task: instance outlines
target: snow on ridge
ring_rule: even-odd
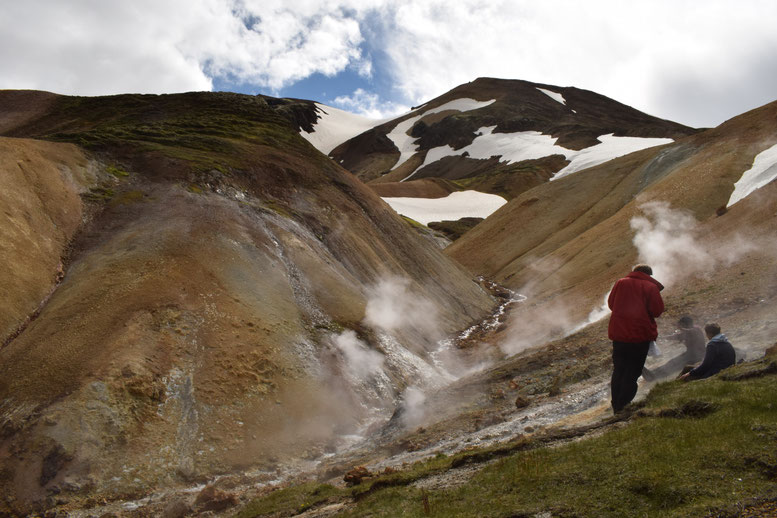
[[[563,105],[567,105],[565,99],[561,93],[555,92],[550,90],[537,87],[537,89]]]
[[[447,156],[458,156],[468,153],[469,157],[475,159],[488,159],[494,156],[501,156],[500,161],[510,163],[541,158],[556,154],[564,155],[570,163],[551,178],[554,180],[575,172],[642,149],[674,142],[670,138],[616,137],[612,134],[598,136],[599,144],[577,151],[568,149],[556,144],[557,139],[536,131],[529,131],[510,133],[494,133],[495,126],[480,128],[477,136],[469,146],[456,150],[447,145],[430,149],[423,164],[403,180],[407,180],[423,167]]]
[[[637,151],[674,142],[674,140],[669,138],[625,137],[617,137],[612,134],[598,136],[599,144],[577,151],[568,151],[565,157],[572,162],[556,173],[550,180],[556,180],[573,173]]]
[[[313,126],[314,131],[310,133],[303,130],[299,134],[311,143],[317,149],[327,155],[339,144],[391,119],[373,119],[321,104],[315,103],[319,118]]]
[[[387,197],[382,199],[398,213],[426,225],[433,221],[456,220],[466,217],[477,217],[486,218],[506,203],[505,199],[497,195],[489,194],[476,191],[457,191],[444,198]]]
[[[485,107],[495,102],[495,99],[487,101],[479,101],[469,98],[460,98],[446,103],[438,107],[428,110],[423,111],[417,115],[397,124],[387,135],[392,141],[400,152],[400,157],[392,168],[395,169],[401,165],[417,152],[417,147],[415,144],[416,138],[407,134],[414,124],[424,116],[433,114],[448,110],[456,110],[461,112],[470,111]]]
[[[456,150],[447,145],[433,148],[428,151],[424,163],[403,180],[407,180],[423,167],[447,156],[456,156],[468,153],[470,158],[477,159],[488,159],[494,156],[501,156],[501,161],[512,162],[540,158],[554,154],[566,154],[571,150],[555,145],[556,138],[535,131],[530,131],[511,133],[493,133],[496,126],[480,127],[478,135],[469,146]]]
[[[752,167],[743,173],[739,180],[735,183],[735,187],[727,204],[727,208],[736,203],[758,189],[769,183],[777,178],[777,144],[757,154],[754,158]]]

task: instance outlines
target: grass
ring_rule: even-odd
[[[237,518],[247,518],[281,512],[301,513],[310,508],[341,496],[345,491],[326,484],[307,483],[290,488],[276,491],[263,498],[255,500],[250,503],[237,514]]]
[[[597,437],[550,448],[535,439],[433,459],[390,475],[382,476],[349,490],[340,488],[329,495],[329,499],[354,499],[354,506],[337,516],[396,516],[483,517],[530,516],[550,512],[552,516],[599,517],[674,517],[699,516],[753,499],[773,497],[777,491],[777,398],[776,367],[767,360],[730,368],[723,376],[691,383],[669,382],[654,387],[643,408],[623,428],[613,429]],[[488,459],[500,459],[484,467],[464,485],[449,489],[423,490],[410,486],[413,481],[471,461],[481,462]]]
[[[288,118],[295,110],[303,110],[301,102],[272,100],[272,104],[262,96],[252,96],[220,92],[194,92],[183,94],[161,95],[125,95],[94,97],[63,96],[57,99],[57,105],[45,116],[29,127],[20,129],[20,134],[57,141],[71,142],[95,152],[111,152],[118,149],[136,152],[150,152],[189,162],[197,170],[215,170],[227,175],[233,170],[245,166],[245,145],[262,145],[294,152],[317,160],[321,159],[299,135],[293,121]],[[108,166],[107,172],[120,179],[130,174],[116,166]]]
[[[106,166],[106,172],[117,178],[125,178],[129,176],[129,172],[126,171],[118,167],[113,165]]]

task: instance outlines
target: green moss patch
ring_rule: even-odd
[[[249,518],[284,512],[291,515],[301,513],[316,506],[322,505],[331,501],[335,501],[345,495],[347,491],[339,489],[327,484],[306,483],[298,486],[277,490],[264,497],[251,502],[237,514],[237,518]]]
[[[117,178],[125,178],[129,176],[129,172],[126,171],[114,165],[110,165],[106,167],[106,172],[111,175]]]

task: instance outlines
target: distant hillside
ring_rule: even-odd
[[[430,356],[440,336],[464,328],[489,312],[494,302],[462,268],[425,242],[373,192],[298,136],[299,129],[310,123],[311,103],[223,93],[73,97],[26,91],[2,91],[0,97],[3,190],[0,203],[8,219],[0,228],[3,269],[0,278],[6,302],[0,321],[0,495],[0,514],[22,515],[52,507],[50,498],[126,497],[243,468],[273,469],[276,463],[320,455],[381,410],[391,412],[407,385],[430,382],[442,375]],[[367,306],[386,312],[424,311],[426,321],[383,322],[381,313],[367,318]],[[383,304],[381,289],[388,284],[394,296]]]
[[[516,323],[533,321],[550,328],[554,319],[571,329],[571,322],[582,323],[589,312],[599,307],[614,281],[639,260],[653,263],[656,276],[668,285],[664,297],[680,299],[668,305],[670,319],[684,311],[703,319],[720,319],[741,325],[741,339],[752,339],[762,347],[769,333],[777,332],[777,321],[769,314],[777,303],[777,249],[773,246],[775,185],[773,181],[727,208],[735,185],[752,166],[755,157],[777,144],[777,101],[732,119],[716,128],[680,139],[676,143],[637,152],[552,182],[541,184],[515,198],[448,248],[445,252],[474,272],[535,297],[534,304],[521,309],[525,314],[516,316]],[[770,178],[774,180],[777,170],[773,165]]]
[[[648,146],[660,144],[695,133],[694,129],[653,117],[593,92],[570,87],[560,87],[523,81],[481,78],[456,88],[420,106],[407,115],[376,126],[336,147],[329,155],[367,183],[404,182],[426,178],[441,178],[452,181],[461,189],[474,189],[511,198],[532,187],[543,183],[557,173],[566,174]]]

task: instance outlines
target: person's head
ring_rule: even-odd
[[[644,273],[648,275],[652,275],[653,272],[651,267],[649,265],[643,264],[638,264],[634,266],[632,271]]]
[[[679,327],[686,329],[692,328],[694,323],[692,318],[691,317],[686,315],[680,318],[677,323]]]
[[[710,339],[721,333],[721,329],[719,324],[715,323],[708,323],[704,329],[706,335],[708,339]]]

